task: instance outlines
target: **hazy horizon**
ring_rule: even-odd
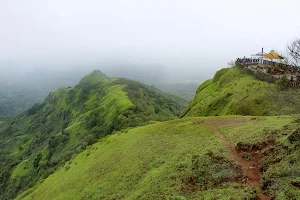
[[[149,1],[128,0],[96,1],[89,0],[85,1],[57,0],[48,1],[42,0],[29,0],[25,1],[3,0],[0,4],[0,65],[1,71],[16,68],[22,71],[39,68],[46,69],[101,69],[116,66],[139,65],[145,67],[155,65],[160,65],[168,71],[182,76],[203,79],[211,77],[217,69],[226,67],[228,61],[233,60],[237,57],[249,56],[260,51],[263,46],[267,52],[273,49],[283,54],[287,43],[297,37],[300,32],[300,26],[294,22],[300,15],[297,9],[300,5],[297,0],[279,1],[270,0],[262,1],[255,0],[249,1],[240,1],[236,0],[226,1],[176,1],[171,0],[159,1],[155,0]]]

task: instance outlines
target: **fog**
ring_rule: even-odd
[[[212,76],[216,70],[225,67],[227,62],[241,56],[249,56],[260,51],[263,46],[266,51],[274,49],[281,53],[285,54],[286,44],[297,37],[300,32],[300,25],[297,21],[300,16],[299,10],[300,2],[296,0],[253,0],[249,1],[233,0],[226,1],[220,0],[203,1],[198,0],[78,0],[0,0],[0,66],[2,74],[6,71],[26,72],[38,68],[53,70],[81,70],[85,72],[97,68],[114,75],[113,69],[120,70],[124,66],[135,66],[134,69],[151,70],[153,66],[160,73],[171,79],[178,79],[203,80]]]

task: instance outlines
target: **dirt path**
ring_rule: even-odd
[[[221,133],[218,131],[218,127],[225,125],[233,124],[238,123],[244,123],[252,119],[250,118],[244,118],[240,119],[209,119],[204,121],[204,123],[209,125],[213,130],[216,135],[222,142],[231,157],[238,162],[241,167],[242,172],[245,177],[248,177],[243,181],[246,183],[255,187],[256,187],[257,191],[257,195],[260,200],[271,200],[271,199],[268,195],[264,194],[261,188],[260,187],[260,177],[261,173],[259,169],[259,161],[261,158],[261,156],[259,152],[255,152],[256,154],[255,158],[251,160],[245,160],[240,154]]]

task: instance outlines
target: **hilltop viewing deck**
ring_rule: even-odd
[[[287,64],[270,61],[266,60],[254,59],[245,58],[247,59],[237,59],[236,62],[236,66],[237,66],[243,69],[260,80],[265,81],[272,83],[274,83],[281,78],[285,76],[289,81],[288,86],[291,87],[300,87],[300,70],[296,67],[291,65],[287,65]]]

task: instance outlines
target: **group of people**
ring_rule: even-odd
[[[237,58],[237,60],[236,61],[243,64],[255,63],[259,63],[260,61],[260,59],[258,58],[249,58],[243,57],[245,58]]]

